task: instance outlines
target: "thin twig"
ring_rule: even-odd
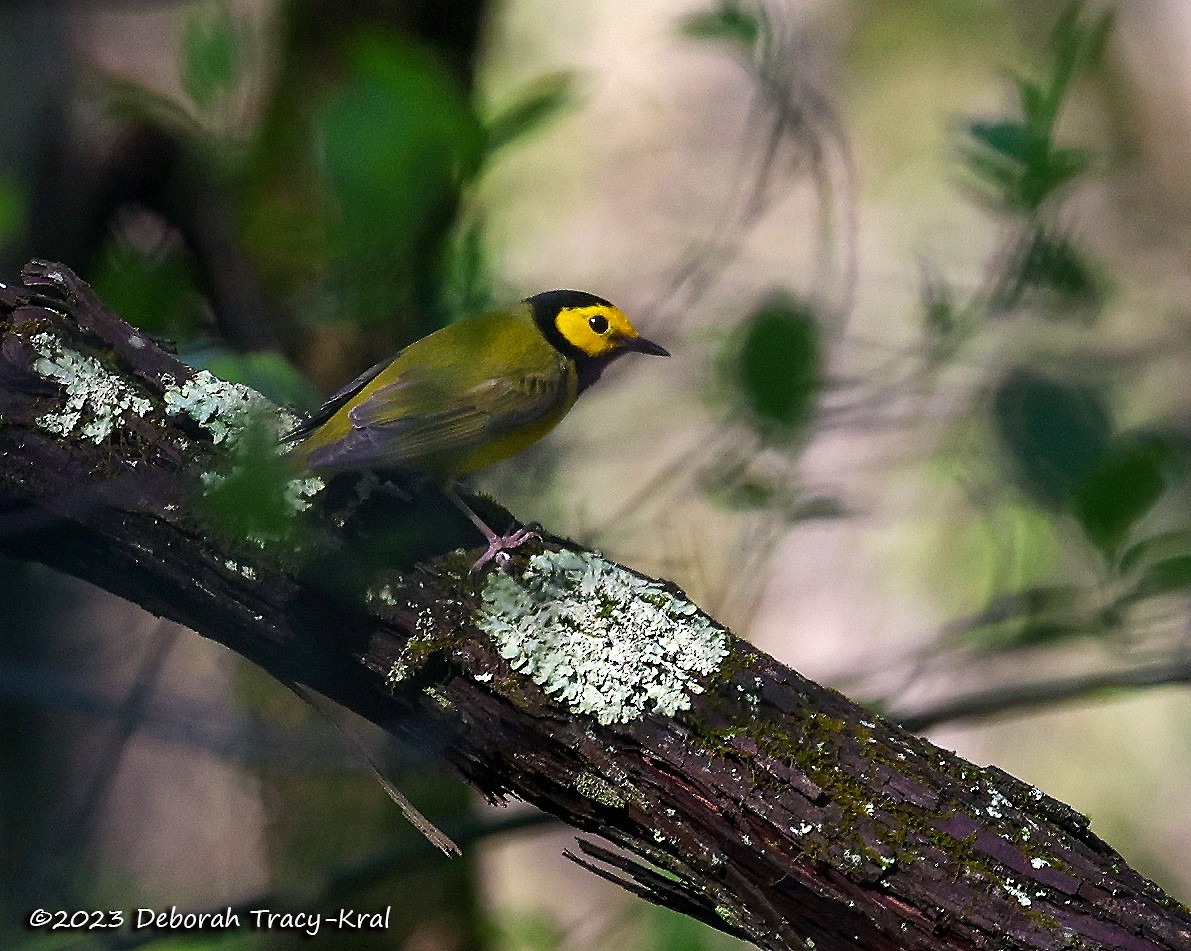
[[[1074,700],[1088,698],[1101,693],[1115,690],[1148,688],[1191,682],[1191,660],[1183,659],[1176,662],[1156,664],[1136,668],[1055,679],[1020,685],[1012,685],[946,700],[917,712],[902,714],[894,712],[888,715],[911,731],[919,732],[938,725],[1041,710]]]

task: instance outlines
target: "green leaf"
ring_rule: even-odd
[[[1173,446],[1159,439],[1142,437],[1120,442],[1112,446],[1080,490],[1075,501],[1074,511],[1088,537],[1108,559],[1113,559],[1139,519],[1153,506],[1165,491],[1181,459]]]
[[[1028,617],[1070,613],[1086,600],[1086,592],[1082,588],[1072,585],[1040,585],[997,597],[973,620],[975,625],[993,625]]]
[[[499,113],[488,123],[486,147],[489,155],[539,129],[557,117],[563,110],[574,102],[574,74],[567,72],[559,72],[540,78],[519,94],[511,105]]]
[[[966,126],[965,161],[978,182],[991,190],[995,203],[1008,209],[1032,213],[1058,193],[1064,187],[1088,171],[1093,159],[1086,150],[1075,148],[1056,148],[1049,137],[1049,129],[1037,129],[1033,123],[1014,120],[970,120]]]
[[[1004,120],[990,121],[975,119],[967,123],[966,134],[976,145],[1016,165],[1026,166],[1032,163],[1037,155],[1046,145],[1045,139],[1040,140],[1031,127],[1016,120]]]
[[[1033,186],[1037,193],[1039,203],[1052,195],[1070,182],[1086,173],[1092,166],[1092,156],[1087,150],[1078,148],[1051,148],[1045,154],[1045,159],[1039,162],[1034,175]]]
[[[1119,570],[1126,573],[1142,570],[1157,562],[1185,556],[1191,556],[1191,530],[1175,530],[1162,533],[1139,541],[1122,552],[1118,562]]]
[[[1100,393],[1088,386],[1057,381],[1024,369],[1017,369],[1008,374],[997,389],[993,403],[993,422],[1018,484],[1038,502],[1051,507],[1067,507],[1104,459],[1110,443],[1112,423],[1108,408]]]
[[[1102,636],[1112,629],[1110,625],[1098,618],[1088,620],[1076,618],[1072,619],[1028,619],[1016,626],[987,631],[979,640],[983,650],[994,653],[1007,653],[1013,651],[1052,646],[1076,639]]]
[[[748,463],[730,463],[709,469],[701,475],[700,484],[710,499],[732,510],[749,512],[768,511],[790,523],[842,517],[849,513],[841,500],[828,496],[812,495],[791,484],[788,475],[748,473]]]
[[[809,418],[821,386],[821,353],[820,332],[814,313],[803,303],[787,299],[776,299],[762,307],[745,320],[735,335],[736,357],[731,366],[732,380],[751,414],[755,428],[769,438],[786,439],[795,435]]]
[[[1103,304],[1105,292],[1102,279],[1082,252],[1068,236],[1039,229],[1026,240],[1014,266],[1018,288],[1047,295],[1042,308],[1043,316],[1060,318],[1074,315],[1095,318]]]
[[[1087,172],[1092,158],[1085,150],[1056,146],[1055,127],[1072,82],[1099,59],[1113,21],[1109,14],[1085,24],[1080,3],[1069,6],[1057,23],[1051,36],[1049,68],[1041,79],[1014,77],[1022,119],[972,120],[964,127],[963,153],[969,170],[987,193],[983,198],[995,208],[1032,215],[1066,186]]]
[[[1063,12],[1052,31],[1050,45],[1055,61],[1057,76],[1063,79],[1073,78],[1079,73],[1092,68],[1101,60],[1108,38],[1115,23],[1115,14],[1110,8],[1087,24],[1082,18],[1084,3],[1079,0],[1075,0]]]
[[[1089,66],[1095,66],[1101,62],[1110,36],[1115,26],[1116,18],[1116,10],[1109,7],[1087,28],[1084,41],[1085,61]]]
[[[766,25],[760,16],[741,7],[738,3],[725,0],[713,11],[687,16],[682,20],[680,29],[683,35],[693,39],[726,42],[739,47],[745,52],[751,54],[764,31]]]
[[[974,191],[984,204],[997,211],[1018,211],[1022,209],[1022,173],[1020,167],[998,155],[976,150],[968,149],[963,159],[974,179]]]
[[[1134,601],[1173,593],[1191,588],[1191,555],[1183,555],[1156,562],[1146,567],[1128,599]]]
[[[1051,104],[1046,98],[1043,91],[1037,82],[1021,76],[1013,78],[1017,87],[1019,102],[1028,127],[1035,129],[1043,129],[1048,128],[1053,118],[1049,112]]]
[[[188,18],[184,30],[181,48],[181,83],[184,90],[200,109],[208,109],[220,98],[234,91],[241,82],[243,67],[244,28],[232,10],[224,2],[205,9],[199,8]]]

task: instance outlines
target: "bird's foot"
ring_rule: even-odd
[[[535,525],[520,528],[513,532],[505,535],[494,535],[490,538],[487,549],[474,564],[471,570],[471,574],[477,574],[490,562],[494,562],[498,568],[505,570],[511,560],[510,551],[532,540],[540,540],[540,527]]]

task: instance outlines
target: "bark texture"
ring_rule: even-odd
[[[995,768],[978,768],[823,688],[724,632],[672,586],[650,581],[555,538],[517,558],[505,573],[468,576],[472,556],[451,549],[472,541],[465,528],[425,495],[408,500],[371,477],[341,479],[325,489],[282,470],[277,487],[297,511],[280,529],[236,534],[219,517],[217,490],[248,472],[253,413],[277,414],[265,400],[197,374],[109,312],[66,267],[35,262],[24,273],[31,290],[0,289],[0,547],[91,581],[232,648],[286,681],[307,685],[384,727],[433,748],[489,798],[521,797],[620,848],[581,840],[576,861],[642,895],[771,949],[1102,949],[1108,951],[1191,949],[1191,912],[1127,866],[1077,812]]]

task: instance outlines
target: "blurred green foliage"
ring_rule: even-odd
[[[1183,464],[1177,440],[1153,433],[1116,431],[1110,391],[1081,368],[1057,375],[1022,363],[992,382],[985,416],[1006,481],[1059,524],[1073,527],[1099,559],[1101,570],[1118,580],[1112,587],[1045,583],[995,595],[987,608],[962,626],[961,641],[992,651],[1056,645],[1073,637],[1102,637],[1120,629],[1123,606],[1133,589],[1118,565],[1119,552],[1138,534],[1146,516],[1166,493]],[[979,333],[1007,337],[1018,331],[1005,320],[1009,316],[1049,320],[1098,315],[1107,296],[1107,281],[1063,221],[1064,202],[1097,166],[1092,151],[1060,142],[1060,120],[1077,81],[1089,74],[1100,60],[1113,24],[1111,12],[1088,16],[1083,4],[1072,2],[1058,20],[1045,47],[1045,63],[1036,75],[1013,74],[1017,110],[1008,116],[971,118],[959,126],[959,154],[971,194],[1005,221],[1005,238],[995,255],[988,285],[964,300],[934,271],[928,269],[923,294],[928,366],[947,367]]]
[[[238,90],[244,80],[248,43],[247,19],[237,16],[228,3],[216,3],[204,8],[199,6],[189,18],[184,28],[181,46],[180,76],[182,88],[200,110],[209,110]]]
[[[956,626],[959,643],[992,653],[1025,648],[1061,648],[1074,637],[1124,644],[1131,632],[1129,608],[1146,599],[1191,589],[1191,531],[1169,525],[1183,516],[1182,504],[1166,505],[1186,492],[1191,458],[1187,434],[1159,423],[1120,430],[1113,417],[1118,396],[1108,384],[1110,357],[1067,362],[1065,371],[1042,370],[1022,361],[990,382],[988,399],[974,406],[975,418],[993,436],[994,460],[1004,484],[1042,511],[1058,531],[1073,542],[1067,555],[1075,564],[1088,555],[1094,581],[1035,583],[993,595],[986,609]],[[1009,342],[1021,329],[1015,320],[1093,318],[1102,312],[1111,289],[1108,279],[1065,221],[1067,201],[1099,167],[1094,151],[1062,141],[1061,120],[1078,82],[1094,74],[1114,25],[1112,11],[1092,12],[1079,1],[1066,6],[1043,48],[1044,61],[1035,74],[1012,73],[1015,103],[1006,116],[972,118],[959,124],[958,151],[969,193],[1004,222],[1004,238],[994,254],[987,284],[965,299],[929,266],[923,284],[923,321],[928,346],[925,365],[936,370],[954,365],[976,337]],[[992,510],[1005,499],[998,487],[986,487],[977,504]]]
[[[623,913],[606,918],[604,930],[585,945],[595,951],[612,951],[625,947],[626,941],[639,951],[735,951],[752,946],[742,940],[729,936],[689,917],[659,906],[641,904],[628,907]],[[554,951],[575,944],[573,938],[551,918],[537,913],[514,914],[506,912],[493,917],[487,924],[488,938],[492,951]]]
[[[1071,4],[1055,25],[1050,39],[1048,68],[1040,77],[1014,76],[1021,116],[991,120],[972,119],[967,123],[964,150],[968,167],[990,205],[1011,212],[1036,215],[1045,204],[1086,173],[1092,165],[1092,156],[1086,150],[1058,145],[1056,138],[1058,120],[1075,81],[1098,64],[1112,27],[1113,15],[1110,10],[1088,20],[1080,3]]]
[[[1191,553],[1160,560],[1147,566],[1139,578],[1132,592],[1129,600],[1140,600],[1185,591],[1191,587]],[[1191,550],[1191,541],[1186,545]]]
[[[1021,301],[1031,291],[1042,303],[1035,311],[1046,318],[1062,318],[1070,316],[1096,317],[1103,303],[1106,291],[1105,280],[1097,267],[1068,233],[1044,224],[1026,235],[1017,249],[1009,270],[1011,280],[1002,285],[999,306],[1006,309]]]
[[[285,332],[288,352],[299,359],[308,342],[330,327],[343,327],[342,342],[360,353],[344,355],[353,365],[333,374],[342,377],[453,319],[493,305],[496,293],[488,259],[482,211],[467,197],[474,182],[497,156],[559,117],[574,100],[573,75],[554,71],[529,83],[486,119],[456,72],[416,38],[356,17],[327,29],[326,56],[306,60],[297,55],[280,83],[267,82],[263,39],[250,16],[222,0],[194,5],[180,34],[178,73],[185,100],[176,102],[121,78],[110,77],[104,82],[110,104],[126,120],[160,129],[179,145],[193,173],[228,191],[240,213],[234,228]],[[113,300],[129,302],[128,317],[153,332],[171,334],[184,343],[210,332],[213,323],[190,320],[194,269],[177,260],[160,261],[117,236],[104,254],[100,281]],[[272,89],[259,120],[248,104],[255,89]],[[171,283],[182,305],[167,305]],[[193,253],[185,244],[176,252],[184,258]]]
[[[710,460],[699,473],[699,486],[710,499],[727,508],[741,512],[759,512],[786,525],[805,520],[842,517],[848,514],[848,508],[839,499],[809,491],[793,482],[784,468],[762,466],[751,454],[725,453]]]
[[[518,142],[549,124],[573,104],[575,99],[574,76],[568,72],[553,72],[534,81],[518,93],[512,102],[485,123],[485,151],[488,158],[504,147]]]
[[[295,493],[289,486],[294,474],[288,460],[277,452],[278,435],[273,415],[262,413],[261,417],[251,421],[241,430],[235,442],[226,448],[214,471],[204,474],[203,489],[195,504],[202,523],[216,534],[251,552],[254,546],[258,551],[284,541],[286,552],[298,549],[302,522],[294,517],[298,510]]]
[[[726,362],[726,371],[730,382],[747,412],[752,425],[765,439],[776,442],[788,442],[800,433],[808,420],[822,386],[821,370],[822,350],[820,330],[814,313],[810,307],[791,298],[773,298],[747,316],[735,330],[729,344],[730,354]]]
[[[199,290],[194,260],[179,244],[173,242],[158,249],[145,249],[114,236],[105,245],[90,282],[101,298],[126,320],[148,333],[174,341],[189,341],[208,333],[210,326],[208,304]]]
[[[1084,609],[1087,604],[1087,592],[1079,585],[1041,585],[1008,594],[999,595],[961,630],[956,642],[972,646],[981,653],[998,654],[1020,649],[1057,644],[1075,637],[1097,635],[1104,630],[1103,618],[1085,615]]]
[[[492,951],[555,951],[564,945],[566,936],[559,924],[545,915],[531,913],[517,914],[507,912],[491,916],[485,923],[487,933],[486,938]]]
[[[1126,434],[1115,439],[1083,483],[1074,501],[1074,512],[1085,534],[1109,561],[1113,561],[1137,524],[1158,501],[1176,479],[1186,474],[1187,464],[1186,445],[1166,434],[1149,432]]]
[[[1101,557],[1106,570],[1120,581],[1120,591],[1055,588],[1040,588],[1009,596],[1000,602],[995,615],[1015,615],[1026,622],[1011,638],[992,629],[993,616],[982,616],[977,622],[991,642],[1014,647],[1073,636],[1110,634],[1123,620],[1122,607],[1143,597],[1167,593],[1182,583],[1182,558],[1191,551],[1191,537],[1182,532],[1162,535],[1162,556],[1145,547],[1144,540],[1126,548],[1142,529],[1146,516],[1172,487],[1185,480],[1191,461],[1187,440],[1175,432],[1156,430],[1116,432],[1105,395],[1091,385],[1055,380],[1022,368],[1010,372],[999,384],[993,399],[993,416],[998,436],[1017,484],[1035,502],[1071,519],[1088,543]]]
[[[726,935],[700,922],[663,907],[651,906],[645,913],[645,942],[642,951],[730,951],[752,947],[749,943]]]
[[[486,234],[481,220],[456,229],[446,256],[446,265],[443,273],[441,291],[444,312],[448,315],[448,320],[461,319],[467,316],[486,312],[498,306],[499,295],[486,241]]]
[[[824,345],[819,317],[811,305],[788,294],[772,294],[736,324],[729,334],[718,361],[718,377],[732,423],[742,423],[749,437],[712,452],[699,451],[697,484],[710,500],[731,510],[772,516],[774,528],[805,520],[838,517],[847,512],[841,501],[803,488],[791,475],[788,465],[777,462],[799,451],[809,432],[814,411],[824,388]],[[765,450],[774,450],[768,459],[761,458]]]
[[[425,278],[414,270],[429,263],[423,248],[441,244],[461,189],[477,174],[484,144],[484,129],[458,83],[435,59],[399,37],[376,34],[356,36],[346,57],[347,77],[316,110],[314,129],[323,146],[322,165],[333,204],[328,223],[328,250],[335,264],[331,272],[350,278],[335,285],[347,307],[364,324],[390,320],[395,285],[416,285]]]
[[[751,53],[770,29],[764,8],[750,4],[748,8],[735,0],[721,0],[720,4],[711,11],[689,15],[681,22],[681,29],[684,35],[692,39],[724,42],[736,47],[742,52]]]
[[[999,437],[1007,452],[1017,479],[1024,490],[1044,505],[1062,507],[1070,504],[1106,453],[1112,433],[1112,421],[1103,395],[1090,385],[1053,380],[1024,368],[1009,373],[998,386],[993,399],[993,418]]]
[[[989,295],[976,306],[978,311],[995,317],[1026,306],[1046,318],[1095,317],[1103,305],[1106,289],[1100,270],[1062,222],[1062,202],[1097,164],[1092,151],[1060,143],[1058,125],[1075,83],[1098,66],[1113,23],[1112,11],[1088,17],[1081,2],[1069,5],[1049,36],[1047,64],[1038,76],[1014,74],[1018,114],[993,118],[971,118],[961,125],[959,149],[966,178],[977,200],[1005,217],[1013,226],[1004,255],[1005,262]],[[928,313],[928,322],[938,316]],[[940,329],[936,319],[931,329]]]
[[[241,353],[215,343],[209,342],[183,349],[179,354],[188,366],[208,370],[218,378],[247,385],[277,403],[308,411],[316,410],[321,402],[321,397],[306,377],[281,354],[271,351]]]

